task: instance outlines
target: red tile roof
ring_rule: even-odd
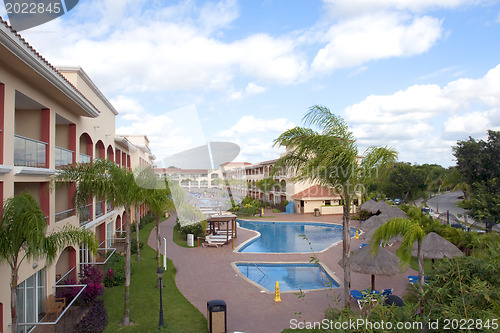
[[[315,185],[313,186],[308,188],[294,195],[292,195],[292,198],[296,199],[313,198],[319,198],[338,197],[338,195],[333,189],[329,188],[319,185]]]

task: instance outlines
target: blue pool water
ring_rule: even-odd
[[[324,250],[331,245],[342,240],[342,226],[322,223],[269,222],[257,221],[248,221],[238,220],[241,227],[261,232],[261,236],[249,242],[239,249],[238,252],[267,253],[286,253],[309,252],[318,252]],[[351,228],[351,237],[355,236],[355,228]],[[307,239],[305,239],[300,235],[305,235]]]
[[[284,264],[278,263],[237,263],[236,266],[243,275],[270,291],[274,291],[277,280],[279,283],[280,291],[293,291],[317,289],[338,288],[339,284],[335,282],[331,276],[327,274],[322,266],[309,263],[288,263]]]

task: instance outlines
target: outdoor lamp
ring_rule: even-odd
[[[163,274],[164,272],[162,267],[161,266],[157,268],[157,274],[159,282],[160,296],[160,300],[159,319],[159,327],[164,327],[163,309],[162,302],[162,282]]]

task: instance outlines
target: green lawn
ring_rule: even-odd
[[[119,325],[123,318],[124,285],[106,289],[104,296],[105,305],[108,312],[108,324],[104,333],[120,332],[207,332],[207,321],[200,311],[193,306],[178,290],[175,284],[175,268],[170,260],[168,260],[167,271],[164,275],[163,301],[164,315],[166,328],[158,331],[159,313],[159,289],[155,287],[157,283],[156,264],[156,252],[147,245],[147,239],[155,224],[149,222],[140,232],[140,239],[145,245],[141,252],[141,261],[137,262],[134,255],[131,260],[134,272],[131,279],[130,296],[130,318],[134,325],[124,327]]]

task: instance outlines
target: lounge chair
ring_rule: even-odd
[[[365,297],[368,296],[364,294],[358,290],[350,290],[350,293],[352,297],[356,300],[358,305],[360,309],[363,309],[363,306],[367,303],[369,302],[369,298]]]
[[[218,240],[216,239],[212,239],[213,235],[212,237],[207,237],[205,238],[205,242],[201,245],[204,247],[213,246],[219,248],[217,247],[221,246],[225,244],[225,241]]]
[[[359,248],[362,248],[368,245],[367,243],[364,243],[360,245]]]
[[[409,283],[414,284],[418,284],[419,278],[418,276],[408,276]],[[424,276],[424,283],[428,283],[427,279],[428,278]]]
[[[391,288],[387,289],[382,290],[381,295],[386,297],[387,296],[392,294],[393,289]]]

